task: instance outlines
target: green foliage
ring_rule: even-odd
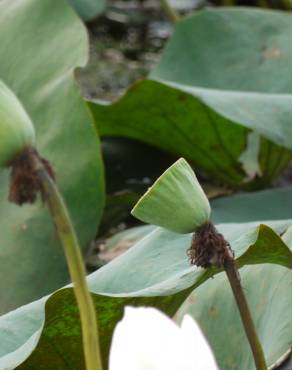
[[[124,254],[88,277],[88,281],[97,307],[104,360],[106,361],[113,329],[117,321],[122,317],[124,305],[146,305],[158,307],[169,315],[173,315],[190,292],[221,271],[217,269],[207,271],[189,264],[186,257],[186,249],[190,246],[191,234],[182,235],[158,228],[143,239],[134,247]],[[78,368],[83,369],[79,322],[72,289],[68,288],[55,293],[50,297],[45,298],[23,307],[0,318],[0,348],[1,352],[0,366],[12,367],[16,363],[23,363],[19,368],[24,369],[32,368],[38,364],[39,368],[54,369],[57,363],[62,368],[72,368],[73,364],[80,364]],[[292,253],[277,234],[268,226],[261,225],[257,222],[246,224],[224,224],[218,225],[219,231],[223,233],[234,249],[240,267],[258,262],[262,252],[265,257],[265,262],[280,264],[291,268]],[[292,222],[290,220],[267,223],[279,233],[283,233]],[[25,330],[19,332],[19,322],[25,323]],[[285,337],[281,343],[282,348],[286,345]],[[32,356],[25,360],[36,346]],[[66,348],[64,358],[62,349]],[[11,335],[7,337],[7,329]],[[45,360],[49,358],[50,364]]]
[[[292,187],[286,187],[284,188],[273,189],[250,193],[244,193],[216,199],[211,202],[212,212],[212,220],[216,223],[221,222],[225,223],[240,222],[249,222],[259,220],[277,220],[288,219],[292,213],[292,205],[291,201],[292,193]]]
[[[102,136],[122,136],[152,145],[177,157],[182,156],[203,173],[233,187],[249,188],[266,186],[283,170],[291,159],[292,139],[291,123],[292,109],[290,72],[292,59],[291,36],[292,16],[284,13],[243,8],[239,9],[205,10],[179,21],[160,61],[148,79],[137,83],[118,101],[112,104],[85,103],[75,83],[73,71],[87,63],[88,39],[85,27],[65,0],[1,0],[0,5],[0,77],[19,99],[35,124],[38,149],[53,165],[83,248],[94,238],[102,215],[104,199],[103,165],[97,129]],[[20,208],[7,202],[9,172],[0,172],[0,271],[1,313],[9,312],[0,317],[0,369],[85,369],[83,355],[79,317],[72,286],[65,286],[69,281],[64,257],[47,211],[41,202]],[[143,226],[137,229],[128,230],[106,241],[106,248],[111,248],[118,242],[140,239],[130,250],[87,277],[98,315],[103,361],[107,364],[111,339],[116,323],[121,319],[125,305],[141,305],[157,307],[172,317],[179,308],[178,321],[186,311],[198,320],[212,345],[221,368],[225,370],[243,369],[253,370],[253,362],[235,305],[221,270],[215,267],[206,270],[189,264],[187,253],[192,236],[150,226]],[[285,188],[222,198],[213,201],[211,218],[233,249],[268,362],[272,364],[288,349],[291,342],[292,188]],[[209,217],[209,203],[200,192],[199,200],[204,211],[200,216],[193,204],[202,188],[184,160],[180,160],[158,180],[134,210],[134,214],[144,221],[155,223],[179,232],[192,232],[198,221]],[[73,6],[84,20],[91,20],[104,9],[105,1],[71,0]],[[112,204],[127,205],[136,199],[137,193],[118,194]],[[186,175],[189,179],[178,192],[174,185]],[[153,194],[157,196],[158,202],[153,202]]]
[[[290,46],[291,14],[242,8],[238,9],[204,10],[179,22],[163,54],[160,62],[150,75],[150,79],[136,84],[119,101],[109,105],[90,104],[101,135],[130,137],[151,144],[178,156],[182,156],[214,177],[234,186],[244,186],[256,176],[257,186],[268,183],[281,172],[291,158],[292,137],[290,121],[292,114],[290,93],[292,81],[288,72],[291,64],[292,55]],[[249,136],[251,132],[256,134],[251,141]]]
[[[74,68],[85,64],[87,56],[87,35],[83,26],[65,0],[14,0],[5,0],[0,2],[0,78],[15,92],[35,124],[37,143],[37,149],[52,162],[58,182],[68,204],[83,247],[94,237],[102,211],[104,199],[103,169],[100,153],[99,140],[94,129],[90,115],[80,95],[73,77]],[[5,312],[48,294],[68,282],[68,275],[62,249],[56,237],[53,226],[47,211],[40,200],[35,205],[24,206],[20,208],[8,203],[8,171],[0,172],[0,205],[1,253],[0,264],[1,276],[0,285],[1,299],[0,312]]]
[[[225,275],[223,273],[196,290],[189,296],[180,309],[177,317],[178,321],[187,313],[191,314],[198,322],[206,335],[216,357],[220,369],[239,369],[254,370],[254,364],[250,349],[242,326],[230,287],[227,283]],[[248,299],[258,333],[263,346],[268,365],[272,365],[290,348],[292,319],[291,310],[291,301],[292,271],[285,268],[269,264],[260,266],[244,267],[241,271],[241,281]]]

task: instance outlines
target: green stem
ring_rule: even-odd
[[[231,257],[225,260],[224,267],[236,301],[241,317],[244,328],[252,351],[256,367],[257,370],[267,370],[267,367],[265,359],[263,350],[258,336],[255,327],[249,307],[244,293],[241,285],[239,273],[236,266],[236,262],[234,261],[233,257],[229,256]]]
[[[169,3],[169,0],[160,0],[161,6],[165,13],[172,23],[175,23],[179,21],[180,20],[180,16],[177,13],[172,7]]]
[[[85,269],[77,237],[68,212],[61,195],[56,185],[47,172],[42,163],[36,155],[31,155],[30,158],[33,168],[36,172],[41,182],[43,194],[48,205],[56,228],[60,239],[62,243],[67,261],[70,275],[74,286],[74,290],[77,302],[79,308],[82,331],[83,344],[86,367],[87,370],[102,370],[98,333],[97,319],[93,301],[87,286]]]

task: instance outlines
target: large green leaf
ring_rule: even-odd
[[[195,165],[228,184],[245,186],[245,179],[251,180],[257,173],[259,186],[272,180],[283,168],[291,158],[292,138],[291,120],[292,112],[291,80],[289,71],[292,60],[290,36],[292,29],[292,15],[278,12],[242,8],[238,9],[204,10],[178,23],[174,33],[163,53],[161,61],[150,75],[151,80],[142,81],[133,86],[118,102],[108,105],[90,104],[102,135],[130,137],[157,146],[178,156],[183,156]]]
[[[83,247],[94,237],[103,206],[103,171],[100,154],[99,142],[88,110],[80,95],[73,77],[74,68],[86,64],[88,44],[86,30],[65,0],[1,0],[0,5],[0,77],[14,92],[22,102],[35,124],[37,135],[37,149],[51,161],[56,172],[57,179],[69,207]],[[35,206],[28,205],[20,208],[7,202],[8,187],[8,171],[2,171],[0,175],[0,227],[1,231],[0,250],[0,268],[1,272],[0,289],[1,300],[0,312],[4,312],[49,293],[66,284],[69,280],[62,249],[55,234],[48,212],[40,200]]]
[[[251,193],[239,194],[227,197],[222,197],[211,202],[213,222],[218,223],[249,222],[259,220],[278,220],[291,218],[292,212],[292,187],[285,187],[287,188],[272,189]]]
[[[184,303],[178,313],[178,321],[185,313],[189,313],[199,322],[211,345],[215,352],[220,368],[228,370],[241,369],[253,370],[254,366],[250,350],[231,291],[224,274],[219,274],[214,280],[209,282],[192,293]],[[291,347],[292,310],[292,298],[292,272],[279,266],[263,265],[264,266],[244,267],[240,272],[243,286],[249,302],[258,332],[263,344],[268,363],[272,365]],[[277,219],[292,214],[292,210],[290,206],[292,193],[290,188],[271,190],[219,199],[211,203],[214,211],[214,218],[221,219],[226,222],[243,221],[250,218],[255,219],[260,218],[267,219],[273,214]],[[291,226],[282,237],[291,248],[292,242]],[[280,368],[291,370],[291,360]]]
[[[193,292],[183,304],[178,314],[179,320],[186,313],[190,314],[197,320],[208,339],[217,359],[220,369],[229,370],[243,369],[248,370],[254,370],[254,364],[251,352],[230,287],[227,282],[225,274],[221,274],[213,280],[208,282]],[[257,330],[262,343],[268,364],[272,365],[291,347],[292,316],[292,271],[272,264],[253,267],[244,267],[241,271],[241,278],[243,287],[248,299]]]
[[[251,370],[255,368],[252,356],[232,293],[224,274],[220,274],[213,281],[209,281],[191,294],[181,308],[177,317],[181,318],[185,313],[190,313],[200,324],[214,352],[220,368],[226,370],[242,369]],[[291,300],[292,286],[292,271],[272,264],[253,267],[246,267],[241,270],[241,280],[248,299],[258,333],[262,342],[267,361],[270,366],[283,355],[291,346],[292,308]]]
[[[106,363],[113,328],[122,315],[124,305],[148,305],[160,308],[169,315],[173,315],[190,292],[212,276],[221,271],[217,269],[207,270],[189,265],[186,250],[190,246],[191,235],[176,234],[166,230],[158,228],[143,239],[127,252],[88,277],[88,281],[97,307],[99,324],[101,332],[102,352]],[[59,291],[48,297],[0,317],[0,367],[13,368],[22,363],[21,369],[41,368],[48,369],[84,369],[80,341],[80,332],[78,314],[71,287]],[[258,263],[264,254],[265,262],[278,263],[292,268],[292,253],[277,234],[267,226],[252,223],[250,224],[226,224],[218,225],[219,229],[231,243],[235,251],[239,265]],[[278,233],[283,233],[292,222],[292,220],[268,222]],[[36,346],[36,350],[29,356]]]

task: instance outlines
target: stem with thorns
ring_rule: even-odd
[[[98,333],[97,319],[93,301],[87,286],[85,269],[77,237],[68,212],[61,195],[56,185],[47,171],[43,163],[40,159],[38,155],[32,154],[29,158],[33,169],[41,182],[42,190],[44,198],[48,205],[55,225],[60,239],[63,245],[72,282],[74,286],[74,290],[80,313],[85,361],[87,370],[102,370]]]

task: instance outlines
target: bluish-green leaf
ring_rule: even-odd
[[[212,212],[212,219],[214,223],[220,223],[249,222],[259,220],[265,221],[266,220],[278,220],[291,218],[292,212],[292,187],[286,187],[284,188],[272,189],[250,193],[245,193],[216,199],[211,202]]]
[[[73,74],[75,67],[86,64],[88,49],[88,42],[86,29],[65,0],[1,0],[0,5],[0,77],[13,91],[22,103],[35,125],[37,141],[36,145],[41,155],[50,160],[55,171],[57,180],[66,200],[83,247],[95,236],[97,227],[102,211],[104,199],[103,168],[101,159],[99,142],[91,117],[76,85]],[[0,268],[1,272],[0,289],[1,302],[0,309],[2,313],[39,298],[66,284],[69,280],[62,248],[55,234],[54,226],[40,198],[36,204],[20,207],[7,203],[9,171],[0,171]]]
[[[190,292],[206,281],[221,270],[215,269],[206,271],[201,268],[190,266],[186,253],[191,241],[191,235],[182,235],[158,228],[139,242],[127,252],[88,277],[89,285],[93,295],[98,312],[98,316],[101,333],[102,352],[106,363],[112,332],[117,321],[122,317],[124,305],[146,305],[158,307],[169,315],[173,315]],[[5,365],[9,368],[14,368],[14,363],[23,364],[18,368],[27,370],[33,368],[55,370],[57,365],[64,369],[84,369],[78,314],[72,289],[68,288],[57,292],[50,297],[23,307],[0,318],[0,367]],[[275,232],[267,226],[258,226],[258,222],[248,224],[223,224],[218,226],[219,231],[223,233],[234,249],[240,265],[257,263],[262,249],[265,254],[264,262],[279,263],[286,266],[291,267],[292,253]],[[268,222],[278,233],[283,233],[292,222],[292,220]],[[286,342],[280,339],[279,347],[285,346]],[[36,345],[35,351],[28,357]],[[274,357],[269,351],[268,356]],[[19,326],[24,327],[20,332]],[[215,280],[211,279],[210,284]]]
[[[210,175],[231,185],[246,186],[249,181],[255,181],[258,186],[262,186],[278,175],[291,159],[292,137],[291,121],[292,117],[292,104],[290,67],[292,62],[292,53],[290,38],[292,30],[292,15],[288,13],[253,9],[240,7],[235,9],[211,9],[200,11],[176,24],[174,33],[162,54],[162,58],[150,75],[150,79],[136,84],[118,101],[110,105],[90,104],[91,108],[96,119],[96,123],[102,135],[127,137],[139,140],[158,147],[179,157],[183,156],[197,168],[202,169]],[[261,145],[248,157],[249,164],[242,163],[242,157],[250,148],[249,138],[251,133],[255,133]],[[251,177],[251,171],[258,174],[256,178]]]

